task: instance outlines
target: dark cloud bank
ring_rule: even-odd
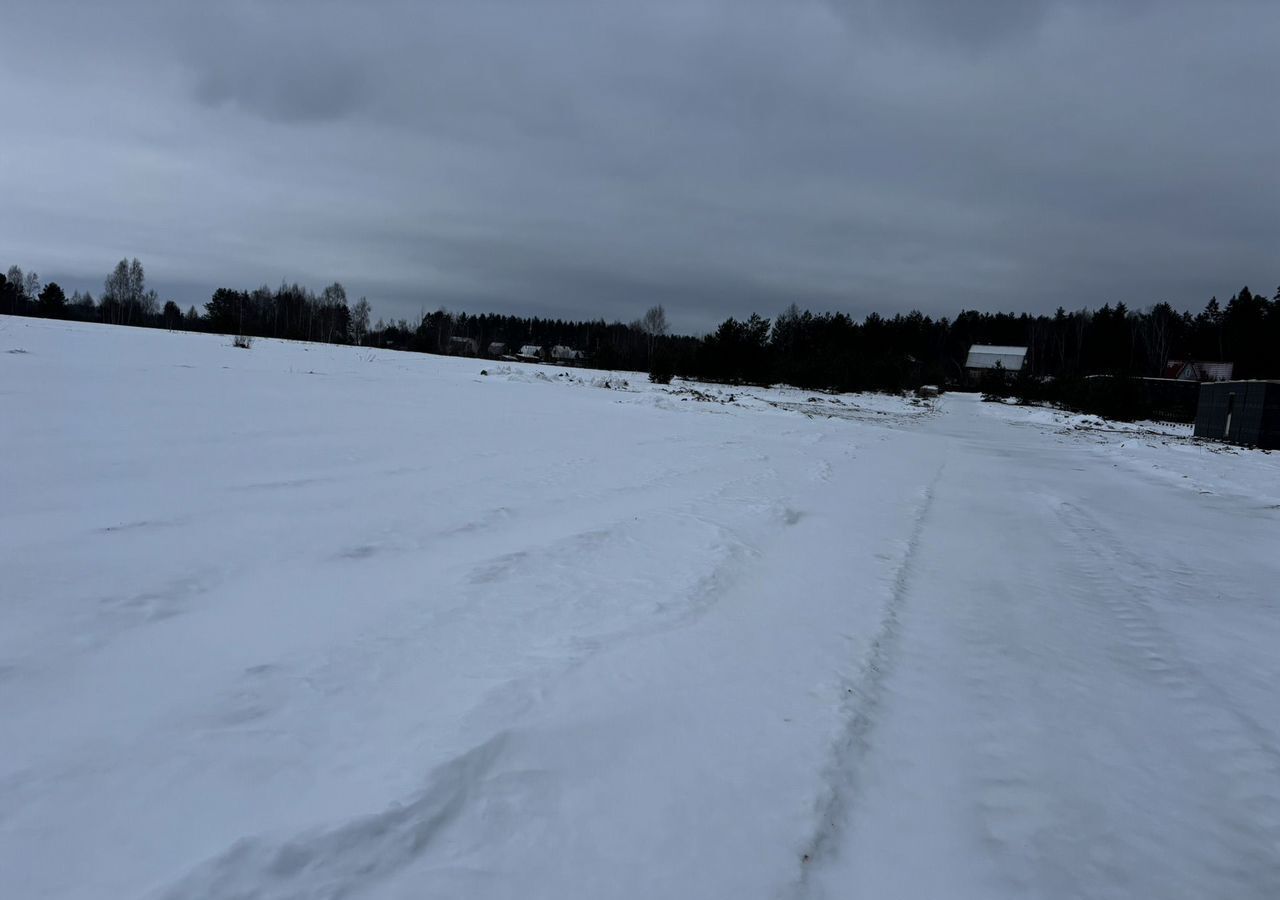
[[[388,317],[439,307],[627,319],[662,301],[680,330],[700,331],[727,315],[774,312],[793,301],[819,309],[955,312],[961,308],[1047,310],[1117,301],[1196,307],[1245,283],[1270,292],[1280,244],[1280,119],[1276,115],[1280,4],[1247,0],[1109,3],[1101,0],[905,0],[658,0],[654,2],[284,2],[29,4],[8,12],[0,86],[8,127],[0,146],[0,242],[5,258],[70,285],[95,287],[120,256],[141,256],[162,295],[201,304],[212,287],[341,280]]]

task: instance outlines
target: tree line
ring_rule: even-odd
[[[342,284],[334,283],[317,295],[305,286],[283,284],[274,290],[264,286],[250,292],[218,288],[200,312],[192,305],[184,312],[172,299],[160,304],[156,291],[146,288],[144,267],[137,259],[120,261],[104,281],[103,291],[96,300],[91,292],[75,291],[69,298],[57,282],[42,283],[37,272],[25,272],[16,264],[0,275],[0,313],[113,324],[339,343],[361,343],[367,330],[370,306],[363,296],[351,307]]]
[[[754,313],[745,319],[729,318],[703,338],[670,334],[664,309],[656,305],[636,321],[572,320],[435,310],[416,320],[370,321],[371,307],[363,296],[352,304],[338,281],[317,292],[294,283],[248,290],[217,288],[201,312],[191,306],[184,312],[172,299],[161,305],[155,291],[147,289],[141,262],[122,259],[107,277],[99,299],[77,291],[68,298],[56,283],[42,284],[38,275],[13,266],[0,279],[0,311],[12,314],[259,337],[367,345],[417,352],[489,355],[491,345],[504,345],[508,353],[531,343],[545,352],[560,344],[584,352],[584,365],[740,383],[785,383],[809,389],[854,390],[901,390],[925,384],[964,384],[966,352],[975,343],[1023,346],[1029,348],[1023,380],[1071,382],[1091,375],[1160,376],[1171,359],[1231,360],[1238,378],[1280,378],[1280,288],[1271,299],[1243,287],[1224,304],[1213,298],[1196,315],[1161,302],[1138,312],[1121,303],[1046,315],[963,311],[954,318],[934,318],[917,311],[887,317],[874,313],[859,322],[845,313],[814,313],[792,305],[772,319]]]

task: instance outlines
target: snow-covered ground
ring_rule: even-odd
[[[902,399],[679,384],[659,389],[635,376],[268,341],[237,350],[227,338],[0,318],[0,896],[19,898],[309,898],[1002,897],[1275,898],[1280,890],[1280,456],[1196,443],[1181,429],[1124,426],[947,395],[933,407]]]

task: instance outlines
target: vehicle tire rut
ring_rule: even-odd
[[[1233,871],[1220,874],[1233,883],[1232,897],[1280,897],[1280,749],[1267,728],[1243,711],[1197,667],[1179,653],[1175,639],[1160,625],[1155,598],[1144,584],[1159,583],[1150,576],[1151,563],[1125,550],[1122,541],[1087,511],[1064,502],[1058,508],[1060,520],[1096,563],[1082,574],[1099,585],[1093,593],[1114,624],[1131,660],[1145,678],[1159,689],[1182,725],[1179,733],[1193,750],[1213,788],[1208,797],[1190,798],[1197,815],[1214,820],[1222,827],[1204,828],[1203,843],[1216,845],[1212,859],[1234,859]],[[1126,569],[1139,573],[1120,590],[1102,584]]]
[[[789,896],[804,897],[812,895],[811,872],[833,853],[844,837],[850,810],[859,792],[860,768],[872,745],[872,736],[885,700],[885,685],[895,666],[901,640],[903,610],[908,603],[917,558],[937,487],[945,468],[944,462],[925,489],[915,513],[903,556],[895,572],[890,593],[879,626],[859,669],[844,681],[841,708],[843,726],[831,749],[829,762],[823,774],[824,787],[817,805],[814,830],[801,847],[799,875]]]

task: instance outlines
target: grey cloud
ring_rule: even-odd
[[[1276,280],[1273,249],[1280,237],[1280,183],[1273,173],[1280,131],[1269,111],[1280,10],[1260,0],[1111,4],[1095,0],[996,0],[962,4],[933,0],[663,0],[648,4],[578,2],[286,3],[213,4],[197,14],[180,4],[128,4],[131,17],[91,12],[63,35],[67,58],[52,72],[22,53],[65,19],[33,10],[16,27],[30,39],[0,61],[0,100],[25,127],[6,139],[0,189],[18,216],[0,217],[0,244],[30,269],[104,272],[122,254],[141,256],[160,287],[200,304],[214,285],[341,280],[387,316],[443,305],[629,319],[655,300],[666,303],[678,328],[705,329],[727,314],[772,313],[791,301],[859,313],[917,308],[948,315],[962,307],[1048,309],[1118,300],[1200,306],[1208,294]],[[127,37],[131,53],[110,52]]]
[[[231,104],[268,119],[287,123],[300,122],[320,122],[342,118],[359,107],[364,95],[364,74],[358,65],[316,61],[305,57],[294,60],[272,57],[251,69],[236,65],[209,63],[197,74],[194,95],[201,103],[212,105]]]
[[[946,44],[958,46],[971,45],[985,47],[1018,37],[1031,35],[1042,26],[1054,7],[1065,0],[978,0],[974,2],[949,2],[945,0],[831,0],[835,8],[855,26],[871,30],[889,30],[917,36],[923,35]]]
[[[326,4],[315,7],[292,2],[267,5],[232,1],[203,7],[194,13],[177,7],[162,14],[176,46],[182,49],[180,63],[188,70],[192,95],[197,102],[209,106],[230,105],[267,120],[288,123],[323,122],[345,118],[370,100],[371,75],[378,61],[368,48],[344,39],[343,21],[350,15],[340,7],[329,7],[338,16],[325,24]]]

